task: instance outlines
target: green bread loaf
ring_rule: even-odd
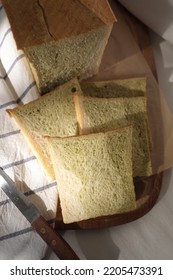
[[[41,93],[45,93],[50,91],[60,84],[62,84],[77,76],[81,79],[91,77],[97,73],[114,23],[116,19],[107,0],[97,0],[93,1],[89,0],[48,0],[41,0],[37,1],[33,0],[26,1],[22,0],[1,0],[9,20],[17,48],[23,51],[27,58],[38,87]]]

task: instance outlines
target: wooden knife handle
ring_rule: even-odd
[[[59,259],[64,260],[79,260],[78,256],[77,256],[73,250],[69,245],[62,237],[61,235],[56,232],[55,231],[41,215],[39,218],[38,218],[31,224],[32,226],[41,237],[49,246],[55,253],[58,257]]]

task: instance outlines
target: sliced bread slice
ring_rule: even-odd
[[[70,223],[97,217],[130,211],[134,209],[136,205],[134,187],[132,176],[132,126],[128,126],[117,130],[104,133],[99,133],[73,137],[61,138],[47,138],[50,146],[51,156],[55,172],[57,182],[62,213],[64,223]]]
[[[107,98],[98,98],[90,97],[76,96],[75,99],[77,111],[78,120],[80,128],[80,134],[86,134],[96,132],[102,132],[114,129],[131,123],[134,127],[133,132],[133,177],[142,176],[150,176],[152,173],[151,161],[150,152],[150,136],[148,126],[147,114],[146,109],[146,98],[144,97],[113,98],[105,99]]]
[[[35,100],[27,104],[19,106],[13,109],[8,109],[7,112],[14,118],[31,147],[34,153],[38,158],[42,164],[46,171],[49,176],[54,179],[54,173],[47,144],[43,136],[47,135],[50,136],[60,136],[58,137],[76,135],[78,131],[77,121],[75,107],[73,97],[74,92],[78,92],[80,95],[80,86],[77,79],[74,79],[63,85],[58,87],[54,90]]]
[[[141,96],[145,96],[146,90],[146,77],[139,77],[137,78],[133,78],[117,80],[101,81],[92,82],[86,81],[81,82],[80,85],[84,95],[86,96],[99,97],[104,98],[125,97]]]

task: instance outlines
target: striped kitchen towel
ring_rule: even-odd
[[[47,176],[25,141],[19,129],[13,119],[7,114],[6,109],[15,107],[19,104],[24,104],[39,97],[37,88],[26,59],[22,51],[17,50],[10,26],[4,9],[0,1],[0,165],[4,170],[15,182],[20,189],[29,197],[40,210],[43,216],[52,224],[55,217],[57,202],[57,192],[56,183],[50,180]],[[40,259],[44,257],[47,247],[45,243],[41,239],[32,229],[28,222],[0,189],[0,259]]]

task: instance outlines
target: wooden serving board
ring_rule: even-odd
[[[150,177],[140,178],[134,178],[135,191],[136,195],[136,209],[130,212],[119,214],[101,217],[96,218],[73,223],[69,224],[64,224],[62,218],[60,204],[58,204],[57,215],[55,223],[55,229],[96,229],[115,226],[127,223],[135,220],[143,216],[152,209],[156,202],[160,193],[162,182],[163,173],[159,173]],[[118,6],[134,37],[139,46],[140,49],[149,65],[152,72],[157,79],[157,75],[155,66],[153,53],[152,49],[149,35],[147,27],[143,24],[137,19],[133,16],[124,8],[118,4]]]
[[[62,218],[60,206],[58,207],[57,212],[57,216],[55,224],[55,229],[92,229],[109,227],[124,224],[135,220],[143,216],[150,211],[156,202],[159,195],[161,189],[162,179],[162,173],[146,178],[135,178],[134,181],[135,185],[136,201],[137,206],[136,209],[130,212],[119,214],[101,217],[86,220],[69,224],[64,224]]]

